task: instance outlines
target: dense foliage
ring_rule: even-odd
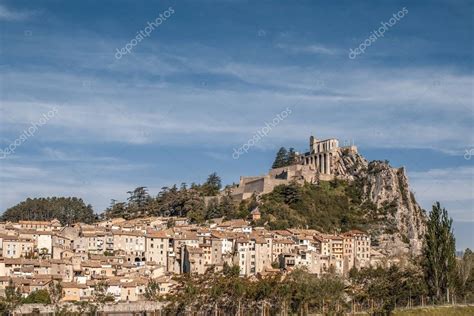
[[[452,219],[448,217],[446,209],[442,209],[438,201],[433,207],[428,219],[423,252],[423,264],[425,272],[425,278],[431,295],[435,296],[439,300],[445,295],[449,302],[450,292],[454,287],[456,275],[455,242],[454,236],[452,230]]]
[[[191,221],[200,223],[207,219],[218,217],[228,209],[234,207],[229,202],[228,198],[221,199],[221,203],[216,207],[215,200],[210,206],[206,208],[205,197],[214,196],[218,195],[222,186],[220,177],[215,173],[211,173],[203,184],[199,185],[194,183],[189,187],[183,182],[179,188],[175,185],[171,187],[163,187],[157,196],[153,197],[149,194],[146,187],[140,187],[128,192],[129,196],[126,202],[118,202],[113,199],[110,207],[106,209],[103,215],[106,218],[121,217],[128,219],[146,216],[177,216],[181,217],[185,216],[191,219]]]
[[[329,182],[323,182],[319,185],[310,184],[308,183],[302,186],[295,183],[277,186],[272,192],[262,197],[260,209],[262,216],[261,223],[267,223],[271,229],[283,229],[293,227],[305,227],[317,229],[323,231],[349,230],[354,228],[367,229],[369,224],[374,220],[372,215],[376,207],[367,202],[363,203],[362,192],[358,188],[357,182],[349,183],[342,181],[336,180]]]
[[[364,268],[360,270],[352,269],[345,280],[331,273],[319,277],[309,273],[304,269],[296,269],[288,273],[281,273],[263,278],[240,278],[238,266],[229,267],[225,265],[222,272],[208,272],[203,275],[191,275],[187,274],[176,277],[178,283],[177,294],[160,296],[151,282],[148,291],[154,294],[147,297],[152,300],[160,300],[167,303],[165,315],[183,315],[187,313],[198,312],[206,314],[245,315],[257,314],[268,315],[288,315],[292,314],[305,315],[316,313],[327,315],[337,315],[352,312],[366,312],[373,315],[390,315],[395,308],[407,308],[416,306],[431,305],[438,302],[429,292],[421,267],[415,262],[386,268],[378,267]]]
[[[51,301],[49,293],[47,290],[37,290],[35,291],[30,293],[23,301],[24,304],[51,304]]]
[[[41,221],[48,221],[56,218],[64,225],[68,225],[77,222],[81,222],[90,223],[94,222],[96,218],[91,205],[86,205],[82,199],[74,197],[49,197],[47,198],[40,198],[28,199],[6,210],[2,216],[2,221],[36,220]]]
[[[466,302],[470,302],[474,301],[474,253],[468,248],[464,253],[462,259],[458,261],[457,268],[457,275],[455,285],[456,294],[462,298]]]
[[[296,153],[293,147],[288,150],[284,147],[281,147],[278,151],[275,158],[274,162],[272,165],[272,169],[288,166],[294,164],[296,161]]]
[[[310,311],[338,312],[343,310],[344,302],[344,284],[341,278],[333,275],[326,275],[320,278],[308,273],[303,269],[297,269],[287,275],[278,274],[270,277],[254,280],[239,277],[239,267],[225,267],[222,273],[209,272],[204,275],[183,275],[177,278],[179,285],[178,294],[161,298],[168,302],[166,315],[182,315],[186,312],[193,311],[200,311],[208,314],[218,312],[228,315],[247,315],[259,313],[266,315],[274,315],[278,313],[298,312],[306,314]]]
[[[396,307],[414,306],[413,301],[417,305],[422,304],[428,293],[423,277],[423,272],[416,266],[407,266],[402,269],[396,265],[386,269],[380,267],[374,268],[366,268],[359,271],[356,269],[352,269],[349,276],[350,286],[349,291],[359,309],[370,310],[382,314],[388,314]]]

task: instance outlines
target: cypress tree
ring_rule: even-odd
[[[272,166],[272,169],[283,167],[287,165],[288,157],[288,152],[286,148],[285,147],[281,147],[278,151],[274,162]]]
[[[456,268],[455,251],[455,239],[452,230],[452,219],[448,217],[447,209],[441,207],[439,202],[436,202],[428,219],[423,248],[423,264],[426,281],[431,295],[435,296],[436,300],[441,300],[446,295],[448,302],[449,300],[450,290],[453,286],[455,279]]]

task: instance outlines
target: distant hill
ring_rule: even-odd
[[[77,222],[91,223],[95,221],[96,217],[94,213],[91,205],[86,205],[82,199],[74,197],[50,197],[46,198],[37,198],[31,199],[29,198],[6,210],[1,217],[2,221],[12,221],[27,220],[48,221],[56,218],[64,225],[68,225]]]

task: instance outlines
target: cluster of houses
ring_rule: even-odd
[[[47,221],[25,221],[0,223],[0,296],[4,294],[6,288],[11,281],[26,296],[33,291],[48,288],[52,282],[61,281],[64,301],[90,300],[97,283],[106,284],[106,291],[112,295],[116,301],[143,301],[148,282],[153,279],[159,286],[159,292],[165,294],[172,293],[176,285],[172,275],[187,273],[203,274],[207,271],[219,271],[226,265],[239,266],[241,277],[261,277],[282,271],[290,271],[297,267],[306,267],[309,272],[319,275],[330,272],[346,275],[352,267],[360,268],[374,263],[377,258],[376,252],[371,249],[370,236],[362,231],[354,230],[339,234],[325,234],[314,230],[302,229],[270,230],[260,227],[253,227],[245,220],[218,221],[205,227],[189,224],[186,218],[148,217],[130,220],[115,218],[90,225],[81,223],[64,227],[57,220]]]

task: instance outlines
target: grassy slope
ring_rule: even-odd
[[[402,311],[398,311],[393,314],[396,316],[404,316],[419,315],[442,316],[466,315],[474,315],[474,306],[443,306],[439,307],[430,308],[432,307],[421,308],[417,308],[409,310]]]

